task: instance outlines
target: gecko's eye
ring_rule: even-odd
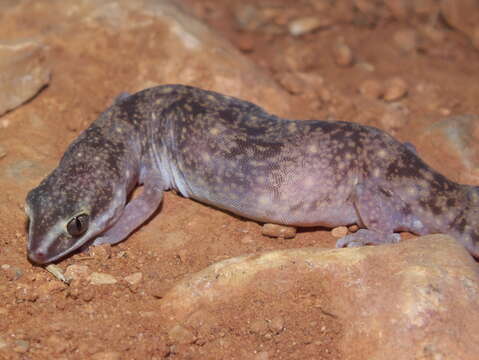
[[[89,216],[86,214],[79,214],[71,219],[68,223],[67,226],[67,230],[70,235],[75,237],[83,234],[87,231],[89,223]]]

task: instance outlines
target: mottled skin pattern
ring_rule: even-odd
[[[28,194],[26,208],[30,219],[28,256],[35,263],[49,263],[90,244],[119,243],[138,227],[158,208],[165,190],[174,189],[183,195],[257,221],[298,226],[335,226],[357,223],[364,229],[338,240],[338,247],[397,242],[400,236],[393,231],[406,230],[417,234],[444,233],[452,235],[475,256],[479,256],[479,188],[454,183],[428,167],[416,154],[413,146],[401,143],[379,129],[348,122],[287,120],[269,114],[254,104],[216,93],[182,85],[166,85],[145,90],[129,96],[123,95],[69,146],[57,168],[37,187]],[[127,203],[128,194],[139,184],[145,185],[142,194]]]

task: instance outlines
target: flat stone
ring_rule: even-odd
[[[94,285],[102,285],[113,284],[117,283],[117,281],[114,276],[105,273],[93,272],[90,276],[90,283]]]
[[[256,287],[259,273],[263,283],[281,283],[280,288],[270,287],[282,293],[316,273],[318,285],[328,302],[316,304],[342,324],[344,332],[340,342],[341,351],[350,359],[401,359],[428,358],[474,360],[479,352],[479,273],[477,264],[458,242],[446,235],[429,235],[390,245],[328,250],[313,248],[274,251],[256,255],[241,256],[216,263],[179,283],[165,295],[160,306],[160,312],[175,331],[189,320],[190,316],[200,310],[216,309],[247,295],[249,289]],[[264,306],[272,307],[273,303]]]

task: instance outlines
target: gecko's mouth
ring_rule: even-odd
[[[45,265],[54,262],[67,256],[79,252],[83,252],[90,246],[91,246],[97,236],[96,234],[92,234],[87,232],[83,237],[84,240],[76,239],[74,243],[69,247],[65,249],[60,248],[57,244],[62,244],[62,239],[58,239],[49,246],[48,247],[42,246],[35,247],[30,245],[27,250],[28,259],[33,263],[39,265]]]

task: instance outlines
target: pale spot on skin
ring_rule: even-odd
[[[479,201],[479,197],[477,193],[475,192],[471,192],[470,195],[469,195],[472,202],[473,203],[475,204]]]
[[[211,156],[206,152],[202,152],[201,154],[201,158],[206,162],[210,162],[211,160]]]
[[[381,173],[381,172],[379,168],[375,168],[372,172],[373,177],[378,178],[380,177]]]
[[[266,182],[266,178],[264,176],[260,176],[256,178],[258,179],[256,180],[258,184],[265,184]]]
[[[318,147],[315,145],[309,145],[307,148],[307,152],[314,154],[316,154],[318,151]]]
[[[161,90],[158,92],[161,92],[163,94],[167,94],[172,92],[173,88],[171,87],[165,86],[167,87],[163,87],[159,89]]]
[[[380,149],[377,153],[378,157],[382,158],[386,158],[388,155],[387,151],[383,149]]]
[[[423,227],[423,223],[419,220],[418,221],[417,219],[413,221],[413,224],[412,224],[415,229],[421,229]]]
[[[211,135],[217,135],[221,132],[220,131],[219,129],[214,127],[215,128],[211,128],[209,131]]]
[[[271,200],[269,196],[267,195],[261,195],[258,199],[258,204],[263,206],[265,205],[269,205],[271,202]]]
[[[117,127],[115,128],[116,132],[121,133],[123,132],[123,129],[121,127]]]
[[[406,189],[408,195],[413,196],[415,196],[417,194],[417,190],[416,187],[412,186],[408,186]]]

